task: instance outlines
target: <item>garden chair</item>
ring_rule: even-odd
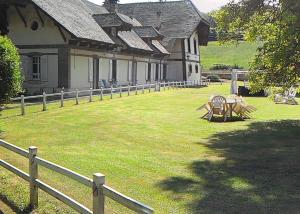
[[[243,97],[235,95],[231,95],[230,98],[234,98],[236,100],[236,104],[234,108],[234,112],[240,117],[243,119],[250,118],[251,118],[251,113],[257,110],[254,106],[248,105],[243,98]]]
[[[298,103],[295,98],[296,98],[297,90],[293,87],[290,88],[290,89],[286,91],[282,94],[276,94],[275,97],[275,103],[278,104],[285,104],[298,105]]]
[[[206,103],[206,104],[203,105],[198,108],[197,111],[199,111],[203,109],[206,109],[207,110],[206,114],[201,117],[202,118],[203,118],[207,117],[211,109],[210,105]]]
[[[224,121],[225,123],[227,119],[228,109],[226,99],[225,97],[221,96],[214,96],[211,100],[210,104],[210,108],[209,112],[207,116],[208,116],[208,120],[211,121],[213,117],[213,115],[222,115],[224,119]]]

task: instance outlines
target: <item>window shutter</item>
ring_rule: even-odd
[[[93,82],[93,58],[88,58],[88,68],[89,82]]]
[[[41,55],[41,66],[40,64],[41,68],[40,67],[41,74],[40,74],[41,76],[41,81],[48,81],[48,57],[47,55],[43,55],[42,57]]]
[[[32,58],[27,56],[22,56],[21,59],[22,64],[22,68],[23,74],[25,78],[25,82],[26,81],[32,80]]]
[[[113,62],[114,61],[110,59],[109,62],[109,80],[112,81],[112,69],[113,65],[112,67]]]
[[[132,71],[133,65],[132,61],[128,61],[128,81],[130,82],[132,79]]]

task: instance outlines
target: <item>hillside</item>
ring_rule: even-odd
[[[228,44],[220,46],[217,42],[211,42],[205,47],[201,47],[201,61],[203,66],[205,70],[207,70],[213,66],[215,64],[235,65],[241,66],[245,68],[249,68],[249,63],[254,56],[257,48],[259,44],[257,43],[242,42],[237,46],[234,44]]]

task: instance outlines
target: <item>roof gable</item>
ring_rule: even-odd
[[[62,26],[73,35],[78,38],[95,41],[112,44],[114,43],[101,27],[95,21],[92,16],[92,11],[80,0],[32,0],[37,6]]]
[[[165,40],[169,41],[173,38],[186,38],[190,37],[197,28],[199,26],[200,22],[204,20],[203,16],[200,16],[200,13],[195,7],[189,0],[182,1],[153,2],[136,3],[128,4],[120,4],[118,7],[119,12],[134,17],[138,20],[145,26],[152,26],[159,30],[164,36],[166,36]]]

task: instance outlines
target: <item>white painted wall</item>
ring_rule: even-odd
[[[71,84],[70,88],[73,89],[88,89],[92,87],[92,82],[90,82],[89,75],[89,61],[90,57],[80,56],[71,56],[71,61],[70,59],[71,64],[70,68],[71,74],[70,73]]]
[[[168,63],[167,80],[170,81],[182,81],[183,79],[183,75],[182,71],[183,69],[183,65],[181,61],[171,61],[173,62],[168,62]]]
[[[9,33],[8,35],[16,45],[41,45],[62,44],[66,44],[57,27],[49,17],[42,12],[40,12],[41,16],[44,21],[44,26],[42,26],[42,23],[35,10],[33,5],[28,4],[27,8],[19,8],[25,19],[27,24],[27,28],[18,14],[15,8],[11,6],[8,11],[9,29]],[[36,21],[39,23],[39,27],[37,31],[33,31],[31,28],[32,21]],[[62,29],[66,38],[70,38],[69,33]]]
[[[128,70],[129,66],[128,68],[129,61],[127,60],[117,60],[117,80],[119,85],[128,85]]]
[[[55,90],[57,90],[58,84],[58,49],[21,49],[20,52],[22,64],[21,63],[22,68],[22,72],[24,76],[25,80],[24,79],[23,87],[31,94],[41,94],[42,91],[45,91],[47,93],[51,93]],[[41,80],[32,80],[32,56],[41,56]]]
[[[187,59],[194,60],[198,60],[199,62],[200,52],[198,36],[198,32],[197,31],[192,34],[192,35],[189,39],[185,39],[185,47],[186,55]],[[188,52],[188,40],[190,41],[191,47],[191,52]],[[194,40],[196,40],[197,46],[196,45],[196,49],[195,51],[194,44]]]
[[[200,80],[200,76],[201,72],[200,63],[191,62],[187,62],[186,65],[187,77],[187,81],[193,81],[197,80],[196,81]],[[190,72],[189,68],[190,64],[192,67],[192,72]],[[198,65],[198,73],[196,73],[196,65]]]
[[[146,62],[137,62],[137,80],[138,84],[146,84],[146,76],[148,67],[148,63]]]

